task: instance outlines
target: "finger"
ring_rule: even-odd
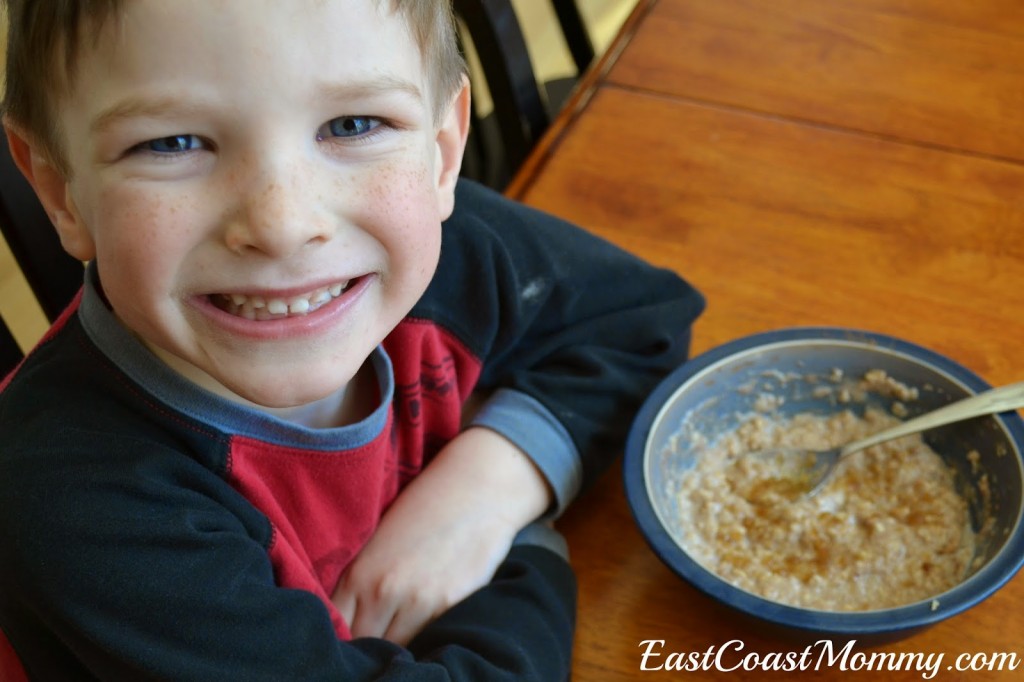
[[[341,617],[351,630],[356,611],[356,600],[350,592],[338,589],[330,599],[340,613]]]
[[[384,636],[394,617],[398,606],[389,600],[369,600],[357,598],[355,611],[350,626],[353,637],[371,637],[380,638]]]
[[[403,605],[394,615],[389,625],[383,634],[384,638],[401,646],[405,646],[428,624],[446,609],[441,605],[437,604],[433,606],[420,599],[413,599]]]

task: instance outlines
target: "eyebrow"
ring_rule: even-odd
[[[351,99],[356,100],[385,95],[396,92],[410,97],[419,102],[423,102],[423,94],[420,88],[414,83],[404,79],[389,76],[385,76],[375,80],[343,84],[326,84],[320,90],[332,99],[339,100]]]
[[[95,118],[90,126],[92,133],[101,133],[121,121],[134,118],[160,118],[179,117],[199,114],[209,110],[210,106],[202,102],[183,101],[178,98],[168,96],[151,98],[129,98],[106,109]],[[424,98],[421,90],[414,82],[394,77],[386,76],[374,80],[340,84],[327,83],[317,88],[318,98],[334,101],[363,100],[397,93],[421,103]]]
[[[105,110],[93,120],[90,126],[91,133],[101,133],[121,121],[136,118],[165,118],[173,116],[185,116],[203,111],[206,107],[197,103],[187,103],[172,97],[160,97],[156,98],[130,98],[116,104]]]

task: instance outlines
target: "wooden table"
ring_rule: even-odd
[[[695,328],[694,354],[752,332],[797,325],[844,325],[896,335],[947,354],[995,384],[1024,380],[1024,4],[1017,0],[847,0],[641,0],[619,37],[514,183],[509,194],[583,225],[656,264],[677,270],[706,294],[710,306]],[[765,680],[765,672],[640,672],[642,640],[665,639],[664,651],[701,652],[739,638],[748,650],[764,653],[794,649],[707,599],[679,579],[655,557],[633,523],[616,470],[582,498],[561,522],[579,574],[580,594],[575,680],[683,679]],[[1024,680],[1024,577],[1018,577],[984,603],[915,636],[873,651],[945,655],[936,679]],[[1015,653],[1020,666],[1015,672],[956,672],[945,669],[961,654]],[[799,674],[806,679],[923,679],[921,671],[852,673],[827,668]]]

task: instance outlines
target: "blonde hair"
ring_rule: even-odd
[[[6,62],[6,86],[2,104],[4,116],[44,150],[54,165],[66,175],[67,171],[54,102],[73,87],[80,42],[90,36],[97,37],[105,22],[118,19],[128,0],[5,0],[8,22],[8,36]],[[451,0],[376,0],[390,4],[389,9],[404,18],[428,68],[427,74],[434,97],[433,108],[435,120],[439,120],[451,98],[461,85],[466,66],[460,51]]]

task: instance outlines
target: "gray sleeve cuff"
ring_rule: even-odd
[[[567,430],[543,404],[527,394],[509,389],[498,389],[485,403],[471,421],[471,425],[486,427],[502,435],[526,453],[542,473],[554,491],[555,503],[544,518],[548,519],[557,518],[578,493],[582,483],[582,465],[579,454]]]
[[[516,535],[513,541],[512,545],[535,545],[549,549],[568,561],[569,557],[568,545],[564,537],[547,522],[536,522],[527,526]]]

